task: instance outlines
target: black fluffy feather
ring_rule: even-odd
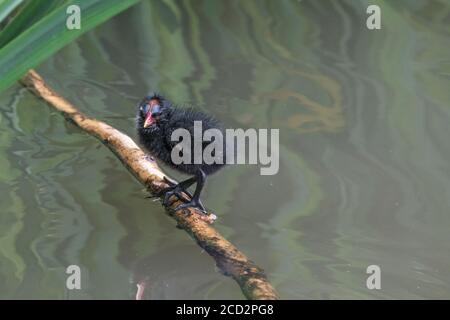
[[[226,162],[225,156],[226,154],[226,143],[223,144],[222,164],[207,164],[203,162],[200,164],[194,164],[194,151],[193,147],[194,139],[194,121],[201,121],[202,125],[202,137],[205,130],[214,128],[220,130],[225,142],[225,134],[222,123],[210,115],[197,111],[192,108],[183,108],[177,107],[160,95],[155,94],[148,96],[140,103],[137,118],[137,129],[140,142],[151,155],[165,164],[183,173],[193,175],[200,169],[207,175],[214,173],[222,167]],[[191,135],[191,159],[190,164],[173,164],[171,157],[172,148],[179,142],[175,141],[171,141],[172,132],[179,128],[183,128],[189,131]],[[145,115],[141,107],[144,104],[153,99],[157,99],[160,102],[161,112],[160,118],[147,128],[143,127]],[[211,142],[204,142],[202,151]]]
[[[226,164],[226,144],[223,126],[221,122],[209,115],[195,110],[191,108],[181,108],[174,106],[162,96],[154,94],[150,96],[145,97],[139,105],[137,120],[137,129],[140,142],[151,155],[165,164],[183,173],[193,175],[193,177],[187,179],[177,184],[172,184],[161,192],[160,196],[164,195],[163,204],[167,205],[171,196],[175,195],[180,199],[184,199],[182,194],[186,193],[190,195],[187,191],[188,187],[196,182],[196,188],[194,193],[189,202],[179,205],[176,210],[183,208],[192,207],[200,209],[202,213],[206,212],[204,207],[199,198],[206,181],[207,176],[215,172],[221,168]],[[222,133],[223,141],[223,147],[222,152],[212,156],[221,160],[217,163],[208,164],[204,162],[202,156],[206,146],[210,144],[210,141],[205,142],[201,142],[202,148],[201,163],[197,164],[194,163],[194,121],[201,121],[202,127],[201,138],[206,129],[217,129]],[[191,141],[191,161],[187,163],[176,164],[172,160],[171,154],[173,149],[180,141],[171,141],[172,132],[180,128],[184,128],[190,133]],[[145,128],[146,116],[150,124]]]

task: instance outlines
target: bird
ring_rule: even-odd
[[[184,174],[191,175],[191,177],[178,183],[174,183],[169,180],[164,180],[170,185],[156,195],[163,198],[163,205],[167,207],[172,195],[185,202],[177,206],[175,210],[192,207],[197,209],[203,214],[207,213],[200,199],[201,193],[205,185],[208,176],[216,172],[226,165],[226,143],[224,138],[222,152],[210,153],[222,161],[212,163],[206,163],[202,156],[200,161],[194,161],[195,153],[203,152],[210,142],[201,141],[201,149],[195,149],[192,142],[190,150],[190,161],[180,163],[172,159],[172,152],[179,142],[171,139],[173,132],[178,129],[186,129],[190,136],[190,141],[194,142],[194,121],[200,121],[202,137],[204,132],[209,129],[217,129],[225,138],[225,132],[223,123],[211,115],[197,110],[191,107],[183,107],[177,106],[160,94],[154,92],[144,97],[138,105],[137,118],[137,133],[139,142],[152,158]],[[186,190],[195,183],[196,187],[193,196]],[[182,193],[189,195],[190,200],[186,200]]]

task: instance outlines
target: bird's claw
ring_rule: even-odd
[[[190,198],[192,199],[192,195],[187,191],[182,188],[176,184],[173,184],[173,185],[163,189],[156,195],[156,197],[161,198],[163,198],[162,203],[166,207],[171,205],[174,202],[170,203],[169,202],[170,198],[174,195],[176,196],[178,200],[184,201],[188,201],[186,195]]]
[[[164,175],[163,179],[165,183],[166,183],[171,187],[173,187],[177,185],[177,183],[170,180],[165,176]]]
[[[199,199],[195,199],[195,198],[190,201],[189,202],[178,205],[175,209],[175,211],[177,211],[181,209],[190,208],[195,208],[199,210],[202,214],[206,215],[207,213],[207,212],[202,203]]]
[[[171,191],[175,190],[178,192],[171,193],[176,195],[179,200],[186,200],[186,198],[182,193],[186,194],[191,200],[193,198],[192,194],[188,191],[180,187],[179,188],[179,184],[170,180],[165,176],[163,178],[164,182],[168,184],[170,186],[158,192],[158,197],[160,197]]]
[[[176,188],[173,189],[168,191],[164,193],[163,201],[162,202],[165,207],[169,206],[174,202],[170,203],[169,202],[170,198],[174,195],[180,200],[184,198],[180,190],[176,190],[178,189]]]
[[[200,199],[193,197],[188,191],[183,188],[178,184],[170,180],[164,176],[163,178],[164,182],[170,186],[163,189],[156,194],[153,198],[162,198],[162,203],[165,207],[169,207],[178,200],[185,202],[185,203],[179,205],[175,208],[175,212],[181,209],[190,208],[195,208],[199,210],[201,214],[206,215],[208,213],[202,203]],[[173,201],[169,203],[169,201],[172,196],[176,196],[178,198]],[[186,196],[186,194],[190,199],[189,201]]]

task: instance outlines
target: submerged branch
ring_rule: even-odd
[[[67,120],[71,121],[86,132],[102,141],[121,161],[136,178],[140,182],[154,195],[163,188],[168,186],[164,180],[165,175],[154,161],[149,160],[144,153],[129,136],[103,122],[93,119],[82,113],[74,106],[49,87],[41,77],[34,70],[30,70],[21,80],[21,83],[35,94],[64,115]],[[197,213],[195,209],[182,209],[174,212],[174,208],[181,202],[175,201],[166,211],[168,215],[175,219],[179,228],[183,229],[210,255],[214,258],[218,267],[224,274],[232,277],[239,285],[244,295],[249,299],[278,299],[278,294],[269,282],[263,270],[250,260],[232,244],[227,240],[201,215]]]

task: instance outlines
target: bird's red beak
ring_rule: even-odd
[[[144,123],[143,127],[146,128],[152,124],[153,122],[153,118],[151,110],[146,114]]]
[[[154,121],[153,113],[158,114],[160,111],[159,100],[155,99],[151,99],[149,104],[150,106],[150,108],[145,117],[145,119],[143,127],[146,128],[151,125]]]

